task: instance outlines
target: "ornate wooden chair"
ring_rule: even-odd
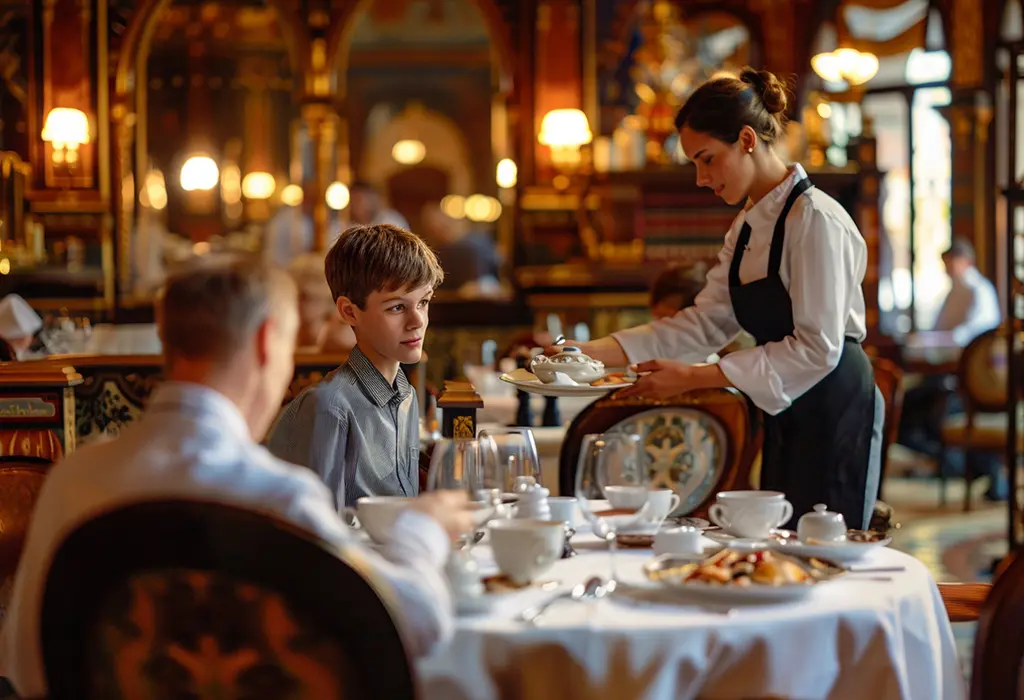
[[[881,500],[886,477],[889,448],[895,441],[899,425],[903,396],[902,380],[903,372],[894,362],[880,357],[872,357],[871,362],[874,370],[875,380],[885,402],[885,417],[883,431],[881,472],[879,482],[879,491],[878,498]]]
[[[15,574],[36,502],[51,463],[47,458],[5,455],[0,457],[0,621],[6,611]]]
[[[1020,621],[1024,615],[1024,557],[1012,553],[1000,565],[993,584],[979,583],[939,583],[938,587],[951,622],[978,621],[973,655],[970,700],[1018,700],[1024,685],[1024,636],[1021,632]]]
[[[680,497],[680,506],[675,513],[704,517],[718,491],[750,488],[750,469],[761,448],[761,433],[751,405],[743,395],[734,390],[721,389],[690,392],[663,402],[634,398],[618,399],[615,393],[596,401],[577,415],[568,428],[560,456],[559,480],[560,494],[574,494],[579,449],[584,435],[619,430],[635,432],[642,436],[653,481],[676,492]]]
[[[42,612],[42,652],[50,700],[105,698],[202,698],[243,697],[251,699],[415,698],[414,678],[400,634],[374,586],[358,572],[356,559],[343,560],[325,544],[303,531],[265,515],[214,503],[170,501],[135,504],[97,517],[71,534],[56,553],[45,589]]]
[[[1008,367],[1006,327],[1001,327],[984,333],[976,338],[964,349],[959,362],[957,376],[957,390],[963,402],[965,413],[952,416],[945,421],[942,428],[943,448],[954,447],[962,448],[969,458],[965,460],[965,483],[964,511],[971,510],[971,486],[975,477],[972,471],[969,456],[971,452],[993,452],[1002,454],[1006,448],[1008,428],[1006,408],[1007,404]],[[946,475],[940,467],[940,497],[943,504],[946,499]],[[1018,451],[1024,449],[1024,435],[1019,435]]]

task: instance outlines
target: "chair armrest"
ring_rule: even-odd
[[[982,606],[992,588],[992,584],[984,583],[938,583],[939,592],[951,622],[965,622],[978,620]]]

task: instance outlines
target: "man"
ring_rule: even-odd
[[[380,556],[353,543],[333,506],[331,495],[311,471],[277,460],[257,444],[278,410],[292,375],[297,324],[296,289],[288,275],[252,260],[205,261],[170,278],[157,310],[166,367],[166,382],[156,389],[142,418],[113,441],[89,444],[52,468],[38,500],[15,581],[10,608],[0,636],[0,670],[21,697],[43,697],[47,691],[41,665],[40,613],[48,566],[56,548],[69,532],[100,513],[135,502],[173,498],[213,500],[261,511],[296,524],[339,546],[339,553],[372,579],[382,579],[395,595],[395,616],[414,654],[422,654],[451,630],[451,598],[441,569],[448,555],[452,537],[474,527],[464,494],[433,493],[416,500],[394,523],[394,542]]]
[[[405,218],[398,212],[385,206],[384,200],[376,187],[366,181],[355,181],[350,188],[350,204],[348,212],[351,219],[351,225],[361,225],[366,226],[384,224],[389,224],[408,230],[409,225]],[[343,225],[343,229],[348,227]]]
[[[931,331],[920,334],[919,339],[927,337],[931,343],[964,347],[981,334],[998,326],[1003,318],[996,288],[975,266],[975,250],[966,239],[954,239],[949,249],[943,253],[942,259],[952,284]],[[924,378],[921,384],[907,391],[904,398],[898,438],[899,443],[936,459],[946,458],[940,468],[950,475],[963,473],[965,456],[958,450],[943,450],[941,442],[941,427],[945,417],[964,412],[955,388],[955,376],[933,375]],[[990,486],[985,496],[990,500],[1005,500],[1008,488],[998,457],[991,454],[972,454],[972,471],[990,476]]]
[[[998,326],[1001,321],[1001,308],[995,286],[975,266],[975,253],[972,245],[964,239],[954,239],[949,249],[943,253],[942,259],[952,283],[951,288],[941,308],[934,327],[935,331],[949,334],[954,344],[963,347],[980,334]]]

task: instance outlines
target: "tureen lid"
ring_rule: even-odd
[[[604,365],[599,361],[594,359],[582,353],[580,347],[569,346],[565,346],[562,351],[547,358],[548,361],[559,363],[589,363],[597,365]]]

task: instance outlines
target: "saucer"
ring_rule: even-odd
[[[738,543],[748,544],[757,543],[765,543],[773,541],[797,541],[797,534],[790,530],[779,528],[773,528],[769,533],[768,537],[764,538],[742,538],[722,530],[707,530],[703,532],[703,536],[727,546],[732,546]]]
[[[527,584],[519,585],[513,583],[501,573],[481,578],[485,593],[477,596],[467,596],[453,595],[453,601],[456,613],[461,615],[489,614],[495,607],[519,594],[530,591],[549,591],[557,589],[562,583],[557,580],[537,580]]]

